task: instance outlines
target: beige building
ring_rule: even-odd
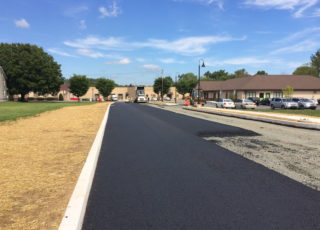
[[[315,77],[311,76],[301,75],[256,75],[245,77],[232,79],[224,81],[200,81],[200,85],[201,95],[207,100],[216,100],[219,98],[231,98],[244,99],[250,97],[268,98],[279,97],[283,97],[283,91],[287,86],[291,86],[294,90],[292,97],[302,97],[312,99],[320,99],[320,78]],[[198,89],[198,84],[195,88],[195,93]]]
[[[136,95],[136,91],[137,87],[133,86],[131,87],[115,87],[108,98],[109,100],[111,99],[111,95],[115,95],[117,96],[119,101],[134,99]],[[86,94],[79,98],[83,101],[91,101],[104,100],[104,98],[103,97],[95,87],[89,87],[89,88]],[[60,90],[58,94],[59,97],[60,93],[63,97],[65,102],[66,101],[74,101],[78,100],[77,97],[72,94],[67,84],[64,84],[60,86]],[[147,86],[143,88],[145,89],[145,95],[150,98],[153,97],[159,97],[159,95],[153,91],[153,87],[151,86]],[[177,92],[175,87],[170,87],[169,91],[167,95],[164,95],[174,99],[174,96],[176,93],[177,99],[182,99],[182,95]]]
[[[1,66],[0,67],[0,102],[3,101],[7,101],[8,99],[8,92],[6,82],[6,76]]]

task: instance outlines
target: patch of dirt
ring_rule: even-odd
[[[263,165],[278,172],[317,190],[320,190],[320,148],[307,147],[299,144],[282,142],[278,140],[269,138],[265,136],[252,137],[252,136],[247,137],[239,136],[235,136],[231,137],[206,137],[205,139],[213,142],[227,149],[237,153],[247,158]]]
[[[43,113],[38,116],[24,119],[20,119],[14,122],[6,122],[0,123],[0,182],[1,186],[0,193],[0,229],[58,229],[68,202],[84,163],[108,106],[107,102],[99,104],[84,106],[65,107],[61,109]]]

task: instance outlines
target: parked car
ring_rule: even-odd
[[[259,104],[261,105],[265,105],[270,106],[270,98],[265,98],[261,101],[260,102]]]
[[[260,98],[258,97],[250,97],[246,99],[253,101],[258,107],[260,104]]]
[[[164,97],[163,100],[167,101],[171,101],[171,98],[169,97]]]
[[[292,99],[292,100],[298,103],[300,102],[298,101],[300,101],[305,98],[299,98],[295,97],[290,99]]]
[[[219,99],[217,103],[216,104],[217,109],[218,107],[225,108],[235,108],[235,106],[234,102],[230,99]]]
[[[308,99],[301,99],[298,103],[300,109],[312,109],[314,110],[318,107],[317,106],[312,100]]]
[[[159,99],[157,97],[153,97],[152,96],[151,101],[157,101]]]
[[[117,95],[113,95],[115,94],[111,95],[111,100],[113,101],[117,101],[118,99]]]
[[[295,109],[299,108],[299,107],[298,103],[290,99],[284,98],[276,98],[270,103],[271,109],[279,108],[284,109]]]
[[[236,100],[235,102],[235,106],[236,108],[249,109],[255,109],[257,107],[255,103],[252,101],[248,99],[239,99],[241,100]]]

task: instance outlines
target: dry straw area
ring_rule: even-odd
[[[38,116],[11,122],[0,123],[0,183],[1,187],[0,192],[0,229],[57,229],[63,216],[65,209],[83,165],[105,113],[108,103],[103,103],[94,105],[84,106],[66,107],[58,110],[43,113]]]

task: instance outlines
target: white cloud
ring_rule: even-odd
[[[130,59],[126,58],[124,58],[118,61],[108,62],[106,62],[106,64],[111,65],[123,65],[130,64],[131,63]]]
[[[93,36],[88,36],[87,38],[83,39],[77,39],[73,42],[69,41],[64,42],[65,45],[76,48],[81,48],[85,49],[90,48],[94,48],[106,50],[123,50],[123,46],[127,46],[124,41],[120,38],[108,37],[110,38],[100,38]]]
[[[98,58],[105,57],[105,55],[101,54],[103,53],[98,52],[88,49],[78,49],[77,52],[82,55],[94,58]]]
[[[136,61],[140,62],[144,62],[147,61],[143,58],[136,58]]]
[[[173,0],[176,2],[194,2],[208,5],[215,4],[221,9],[223,9],[223,0]]]
[[[56,54],[63,56],[70,57],[78,57],[74,55],[72,55],[63,51],[59,51],[61,50],[54,48],[50,48],[47,50],[51,53]]]
[[[173,58],[168,58],[164,59],[160,59],[160,62],[168,64],[175,64],[173,63],[180,64],[184,64],[184,62],[183,61],[179,61]]]
[[[143,65],[143,68],[146,70],[153,72],[158,72],[162,69],[158,66],[153,64],[145,64],[147,65]]]
[[[116,2],[113,2],[113,4],[108,6],[107,8],[104,7],[100,7],[99,9],[100,14],[101,13],[100,17],[102,18],[109,17],[116,17],[121,13],[121,9],[117,6]]]
[[[210,61],[210,60],[205,64],[209,66],[222,65],[256,65],[270,63],[270,60],[266,59],[261,59],[253,57],[243,57],[239,58],[236,58],[228,59],[220,61]]]
[[[206,53],[209,49],[209,46],[213,44],[237,40],[242,40],[246,39],[246,37],[240,38],[235,38],[228,36],[203,36],[201,37],[187,37],[172,41],[154,39],[150,39],[145,43],[141,43],[140,46],[145,47],[149,47],[163,50],[180,54],[185,55],[198,55]]]
[[[70,17],[75,17],[79,14],[80,14],[89,10],[89,8],[87,6],[83,5],[79,6],[70,8],[67,8],[63,13],[65,16]]]
[[[87,29],[87,26],[85,20],[81,20],[80,22],[79,29],[83,30]]]
[[[314,17],[320,17],[320,8],[316,8],[318,9],[315,9],[312,15]]]
[[[307,28],[303,30],[292,34],[278,41],[275,42],[278,43],[286,43],[297,40],[302,39],[309,36],[310,37],[319,37],[320,35],[320,27],[313,27],[311,28]]]
[[[247,37],[238,38],[234,38],[230,36],[213,36],[191,37],[187,37],[176,40],[171,41],[155,39],[150,39],[145,42],[127,42],[120,38],[108,37],[110,38],[101,38],[90,36],[84,39],[78,39],[75,41],[68,41],[64,42],[65,45],[77,48],[86,49],[95,48],[93,49],[112,50],[130,50],[140,48],[153,48],[176,53],[184,55],[198,55],[203,54],[210,49],[210,45],[223,42],[236,41],[245,40]]]
[[[15,25],[18,27],[25,28],[29,28],[30,26],[28,22],[24,19],[23,18],[19,20],[15,20]]]
[[[251,5],[269,9],[272,8],[282,10],[289,10],[294,11],[294,17],[302,17],[304,12],[304,11],[313,6],[319,1],[317,0],[245,0],[244,4],[249,5]]]
[[[315,41],[311,40],[305,40],[290,46],[283,47],[272,51],[271,50],[270,54],[273,55],[284,53],[293,53],[300,52],[313,51],[317,49],[320,45],[320,42]]]

